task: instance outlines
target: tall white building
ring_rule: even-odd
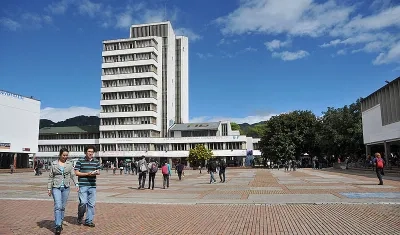
[[[250,149],[254,156],[259,156],[258,139],[247,137],[231,129],[230,122],[225,121],[209,123],[189,123],[188,50],[188,38],[183,36],[176,36],[169,21],[152,24],[135,25],[130,28],[130,37],[126,39],[108,40],[103,42],[103,49],[101,101],[100,124],[98,133],[93,127],[86,127],[44,128],[40,130],[39,157],[44,158],[56,158],[58,148],[65,147],[70,150],[73,157],[78,156],[85,145],[92,144],[101,149],[96,155],[101,160],[117,162],[121,160],[144,156],[156,159],[160,162],[168,161],[171,163],[179,160],[185,162],[190,150],[197,145],[203,145],[212,150],[215,157],[225,159],[229,165],[236,166],[243,165]]]
[[[176,36],[169,21],[153,24],[133,25],[130,29],[130,38],[104,41],[102,55],[103,59],[102,68],[101,108],[100,141],[102,151],[115,151],[122,150],[127,151],[140,150],[142,146],[126,140],[134,138],[167,137],[168,129],[175,123],[188,122],[188,38],[183,36]]]

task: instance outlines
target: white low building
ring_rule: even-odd
[[[83,156],[84,147],[88,145],[94,145],[98,151],[95,156],[100,158],[103,161],[112,161],[128,159],[134,160],[143,156],[150,158],[154,158],[161,162],[165,161],[174,162],[178,160],[185,162],[189,154],[189,150],[199,144],[203,144],[207,148],[212,150],[215,157],[220,159],[224,159],[230,166],[243,166],[247,157],[249,152],[255,156],[259,156],[261,152],[257,149],[259,139],[254,139],[240,134],[239,131],[232,131],[229,122],[215,122],[211,123],[199,123],[175,124],[169,129],[169,138],[121,138],[107,139],[106,143],[102,143],[102,139],[98,138],[99,134],[98,127],[56,127],[42,128],[40,131],[39,150],[38,157],[50,160],[57,157],[59,149],[63,147],[67,148],[70,152],[70,158],[74,158]]]
[[[17,168],[25,168],[29,167],[29,155],[34,155],[38,149],[38,140],[40,116],[40,101],[20,95],[5,91],[0,90],[0,168],[8,168],[12,165]]]
[[[367,154],[372,154],[376,152],[384,152],[387,159],[393,155],[391,154],[399,154],[400,150],[400,77],[397,78],[365,98],[361,102],[363,130],[364,143],[366,147]]]

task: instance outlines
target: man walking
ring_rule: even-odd
[[[183,171],[184,171],[184,165],[180,162],[179,162],[176,167],[176,170],[178,175],[178,179],[181,180]]]
[[[210,175],[210,184],[212,183],[216,183],[216,181],[214,177],[214,173],[216,172],[217,165],[214,159],[211,159],[209,163],[208,164],[208,172]]]
[[[85,157],[78,160],[74,168],[76,177],[78,175],[79,194],[78,192],[79,199],[78,212],[78,216],[77,220],[78,224],[82,224],[82,220],[87,210],[86,220],[84,226],[95,227],[95,225],[93,222],[95,212],[96,192],[96,176],[100,174],[100,162],[96,159],[92,158],[95,152],[95,148],[92,146],[88,146],[84,148]]]
[[[145,156],[142,156],[142,159],[138,161],[137,167],[138,166],[137,172],[139,172],[139,176],[138,178],[139,182],[139,186],[138,189],[145,189],[145,184],[147,173],[149,169],[148,170],[148,165],[145,159]]]
[[[219,170],[220,168],[219,172],[220,182],[224,183],[225,182],[225,178],[226,162],[222,159],[221,158],[219,165]]]
[[[148,164],[149,172],[149,178],[148,189],[152,188],[153,191],[154,189],[154,183],[156,174],[158,170],[158,163],[153,159],[151,159],[149,165]]]

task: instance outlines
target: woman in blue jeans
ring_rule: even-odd
[[[73,162],[67,160],[69,152],[66,148],[62,148],[59,153],[59,158],[51,163],[50,171],[49,175],[48,184],[48,194],[49,196],[53,195],[54,203],[55,229],[56,234],[60,234],[62,230],[62,224],[64,217],[66,203],[68,199],[70,191],[70,185],[71,179],[76,186],[77,186],[75,178]]]

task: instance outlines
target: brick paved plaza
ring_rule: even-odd
[[[113,175],[104,171],[98,179],[98,189],[95,222],[97,227],[91,228],[76,225],[77,193],[71,192],[67,208],[63,234],[400,234],[400,177],[387,177],[381,187],[372,172],[368,175],[355,175],[317,170],[303,169],[293,172],[285,172],[281,170],[227,169],[227,183],[208,184],[209,175],[195,171],[186,171],[186,177],[179,182],[176,175],[172,175],[171,186],[168,190],[161,189],[161,179],[158,175],[155,190],[137,190],[137,175]],[[0,234],[53,234],[53,217],[52,198],[48,197],[46,188],[47,172],[36,178],[32,173],[0,174]]]

